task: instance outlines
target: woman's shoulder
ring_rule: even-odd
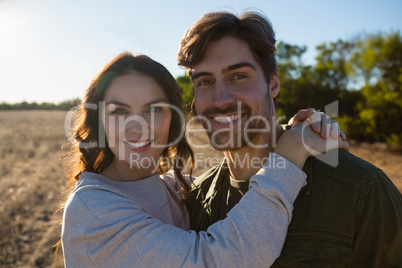
[[[116,193],[115,186],[116,183],[99,174],[91,172],[82,172],[81,176],[74,189],[71,195],[76,195],[83,199],[87,199],[90,197],[92,198],[93,195],[97,196],[102,196],[109,193]]]
[[[74,211],[75,214],[78,211],[86,211],[93,215],[97,215],[109,209],[113,206],[117,204],[121,205],[125,203],[130,203],[132,206],[134,202],[115,187],[114,188],[113,182],[109,182],[108,179],[98,174],[90,172],[83,172],[75,188],[69,197],[66,203],[65,211]]]

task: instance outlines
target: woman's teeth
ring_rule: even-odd
[[[230,123],[240,118],[241,118],[242,115],[233,115],[231,116],[218,116],[213,118],[213,120],[219,123]]]
[[[152,141],[151,139],[150,141],[142,142],[137,142],[137,143],[125,141],[123,142],[131,147],[136,148],[138,148],[143,147],[151,143]]]

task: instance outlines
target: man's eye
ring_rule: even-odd
[[[199,86],[203,86],[208,85],[213,83],[209,80],[203,80],[199,82],[198,85]]]
[[[242,74],[238,74],[234,76],[233,79],[235,80],[244,79],[242,78],[247,78],[247,76]]]

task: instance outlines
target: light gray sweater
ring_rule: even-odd
[[[206,232],[197,233],[189,230],[189,217],[187,211],[181,209],[178,183],[171,173],[164,176],[156,175],[143,180],[132,182],[117,182],[94,173],[83,172],[73,192],[68,199],[63,216],[62,243],[66,267],[269,267],[281,252],[292,213],[294,200],[305,182],[306,174],[286,159],[285,168],[273,168],[266,164],[250,181],[250,189],[236,206],[228,214],[227,218],[210,226]],[[279,156],[272,153],[267,163],[273,163]]]

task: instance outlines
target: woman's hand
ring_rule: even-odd
[[[335,139],[339,137],[344,141],[346,141],[347,137],[340,128],[338,122],[332,119],[327,115],[325,113],[319,112],[312,108],[308,108],[310,109],[299,110],[296,115],[291,118],[288,123],[289,126],[293,126],[294,124],[299,122],[303,122],[307,120],[311,122],[311,127],[313,131],[321,135],[322,138],[327,139],[329,135],[328,134]]]
[[[292,128],[282,134],[279,139],[274,150],[274,152],[284,157],[302,169],[306,160],[309,156],[321,154],[336,149],[342,149],[349,150],[350,145],[347,141],[343,140],[341,136],[334,138],[333,135],[329,136],[325,139],[319,134],[314,131],[310,121],[308,119],[303,123],[295,123]]]

